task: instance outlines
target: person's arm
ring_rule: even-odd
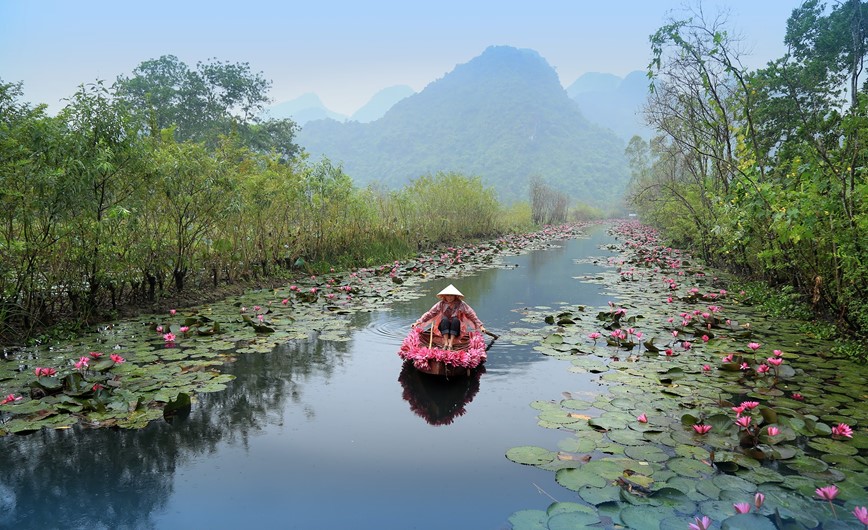
[[[441,307],[442,302],[437,302],[434,306],[417,320],[413,325],[414,327],[421,325],[423,326],[433,319],[440,313]]]
[[[476,314],[474,310],[466,302],[462,302],[463,307],[462,309],[466,317],[473,323],[474,327],[482,332],[485,332],[485,328],[483,324]]]

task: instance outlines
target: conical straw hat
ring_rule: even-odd
[[[443,295],[456,295],[459,299],[463,300],[464,296],[458,289],[453,286],[455,285],[450,284],[436,295],[437,297],[442,299]]]

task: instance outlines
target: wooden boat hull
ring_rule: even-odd
[[[441,336],[436,335],[432,336],[430,332],[413,329],[404,341],[398,353],[401,358],[411,363],[418,371],[435,376],[450,377],[468,377],[473,370],[485,362],[487,346],[480,333],[464,336],[453,342],[453,348],[449,350],[444,349],[445,341]]]

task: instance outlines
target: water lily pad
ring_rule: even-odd
[[[741,492],[752,493],[756,491],[757,487],[755,484],[742,477],[724,474],[721,474],[716,476],[712,479],[715,485],[722,490],[736,490]]]
[[[556,502],[549,506],[546,513],[549,517],[547,524],[549,530],[568,530],[594,524],[599,522],[600,518],[595,510],[591,507],[577,503],[571,502]]]
[[[815,438],[807,442],[807,445],[816,450],[825,453],[836,455],[852,456],[858,454],[859,450],[851,445],[845,442],[828,438]]]
[[[766,483],[780,483],[787,480],[782,474],[768,467],[761,467],[753,469],[741,469],[737,471],[737,476],[742,478],[754,484],[759,485]]]
[[[610,484],[607,480],[593,471],[582,468],[576,469],[562,469],[557,471],[555,479],[562,486],[573,491],[578,491],[587,486],[602,488]]]
[[[541,510],[522,510],[511,515],[508,520],[513,530],[548,530],[547,524],[548,516],[546,512]]]
[[[605,503],[619,501],[621,493],[621,487],[614,485],[609,485],[601,488],[589,486],[581,488],[578,492],[579,496],[586,502],[592,505],[599,505]]]
[[[641,445],[635,446],[626,447],[624,453],[629,457],[636,460],[651,462],[664,462],[670,458],[665,452],[658,447],[650,445]]]
[[[714,471],[710,466],[698,460],[687,458],[673,458],[666,463],[667,467],[680,475],[688,477],[697,478],[713,473]]]
[[[575,399],[566,399],[560,402],[560,406],[566,409],[577,410],[586,410],[591,408],[591,403],[586,401]]]
[[[706,448],[689,445],[682,444],[675,447],[675,452],[677,456],[695,459],[701,461],[705,460],[705,461],[709,460],[710,453]]]
[[[558,455],[554,452],[540,447],[532,446],[522,446],[509,449],[505,456],[512,461],[520,464],[536,466],[551,463]]]
[[[643,437],[643,433],[629,429],[616,429],[608,432],[607,435],[609,439],[616,443],[624,445],[638,446],[647,443]]]
[[[593,451],[602,438],[598,433],[592,431],[584,434],[580,437],[572,438],[559,441],[558,446],[561,450],[573,453],[587,453]],[[598,435],[597,437],[589,436],[593,434]]]
[[[748,513],[746,514],[737,514],[729,517],[721,522],[721,530],[777,530],[777,526],[767,517],[754,513]]]
[[[620,518],[626,526],[634,530],[659,530],[661,522],[668,517],[671,516],[671,512],[668,508],[652,506],[625,506],[620,513]]]
[[[816,458],[811,457],[804,455],[800,455],[786,462],[786,467],[792,470],[800,473],[817,472],[822,472],[828,470],[828,464]]]

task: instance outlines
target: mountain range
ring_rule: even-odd
[[[296,140],[313,157],[327,156],[362,186],[375,182],[397,188],[422,175],[446,170],[481,177],[484,183],[493,187],[503,201],[528,200],[528,181],[540,177],[552,187],[584,202],[605,209],[612,208],[621,196],[629,176],[623,151],[629,134],[626,110],[618,117],[600,115],[593,121],[611,123],[610,129],[593,123],[586,115],[596,110],[582,107],[607,103],[635,93],[633,75],[623,80],[604,74],[580,78],[565,91],[555,71],[536,51],[494,45],[467,63],[461,64],[417,93],[400,97],[400,91],[393,91],[398,103],[382,105],[384,114],[367,122],[320,119],[305,122]],[[614,126],[622,130],[618,135],[613,130]],[[608,99],[600,94],[614,94]]]
[[[411,87],[404,85],[396,85],[377,92],[368,102],[349,117],[345,115],[329,110],[316,94],[308,93],[292,100],[279,103],[268,108],[266,113],[269,118],[282,119],[289,118],[302,126],[311,121],[326,118],[338,121],[357,121],[363,123],[367,123],[380,118],[397,102],[415,93]]]

